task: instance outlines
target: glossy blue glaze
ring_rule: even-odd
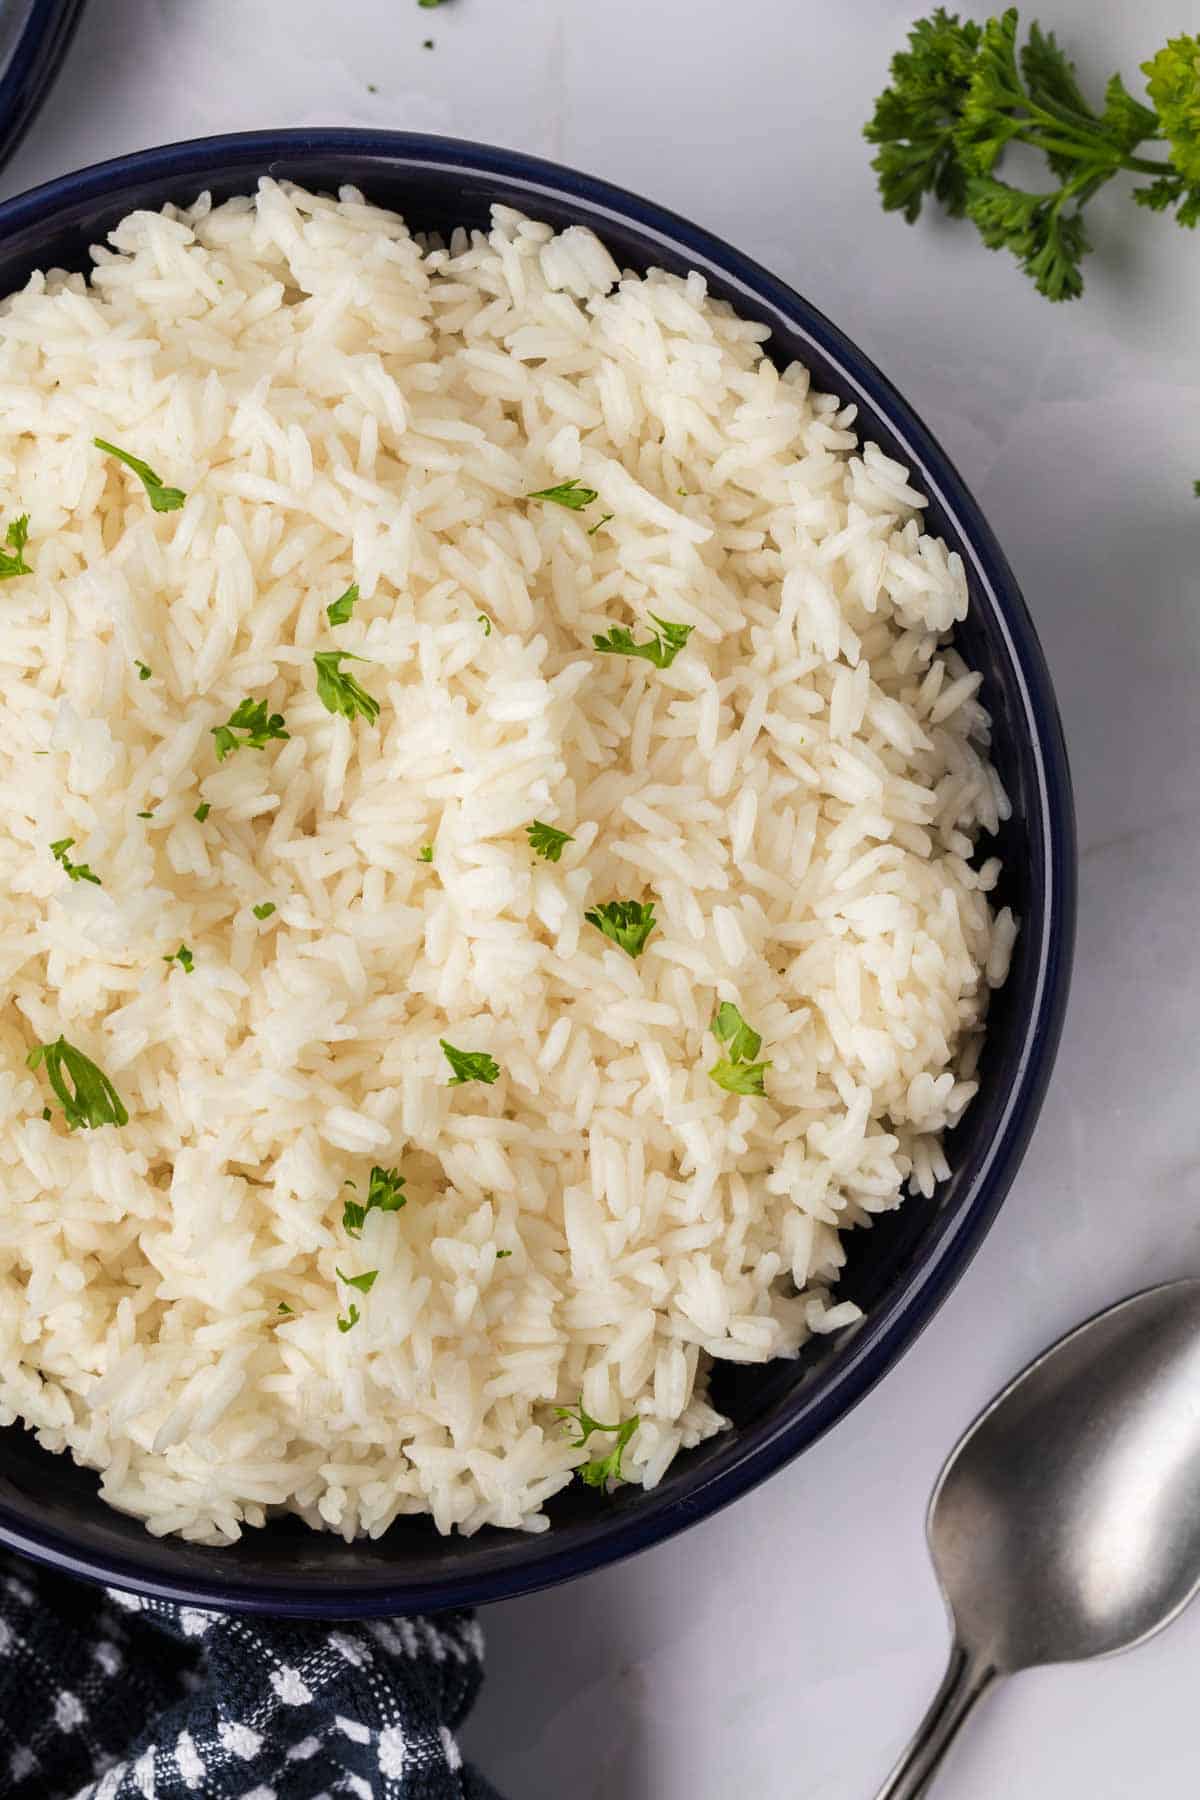
[[[83,6],[83,0],[4,0],[0,7],[0,168],[6,163],[25,135],[45,97],[65,55]]]
[[[37,266],[86,267],[86,249],[131,208],[189,201],[204,187],[219,197],[248,190],[264,172],[328,190],[348,181],[425,229],[482,223],[495,200],[555,222],[590,224],[627,265],[703,270],[713,291],[771,328],[773,355],[807,362],[818,385],[858,404],[862,430],[907,464],[930,499],[928,524],[963,555],[973,595],[972,615],[958,639],[966,659],[985,674],[983,697],[995,719],[995,757],[1015,808],[997,846],[1006,861],[1001,896],[1023,920],[1009,983],[995,1000],[982,1068],[982,1091],[948,1146],[954,1173],[931,1203],[915,1199],[848,1240],[850,1258],[841,1291],[868,1309],[864,1324],[807,1348],[799,1360],[756,1369],[721,1365],[714,1374],[714,1399],[733,1419],[733,1430],[679,1458],[657,1490],[622,1489],[608,1498],[576,1487],[554,1502],[552,1531],[539,1537],[497,1532],[442,1540],[423,1522],[398,1524],[379,1542],[348,1545],[284,1520],[221,1552],[150,1536],[98,1500],[94,1477],[42,1452],[19,1428],[0,1433],[0,1541],[76,1574],[195,1604],[319,1617],[394,1613],[490,1600],[563,1580],[649,1546],[722,1506],[783,1465],[848,1412],[923,1328],[970,1260],[1012,1181],[1040,1108],[1060,1033],[1074,941],[1075,839],[1069,773],[1053,692],[1032,623],[1000,547],[943,451],[889,382],[840,331],[797,294],[726,244],[647,201],[577,173],[506,151],[435,138],[352,130],[243,134],[153,149],[64,178],[0,206],[0,294],[9,291]]]

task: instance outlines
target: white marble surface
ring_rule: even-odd
[[[467,1741],[511,1800],[853,1800],[872,1794],[941,1671],[946,1629],[922,1542],[923,1505],[943,1454],[975,1410],[1031,1352],[1089,1311],[1148,1281],[1200,1270],[1200,1145],[1195,1018],[1200,999],[1200,575],[1200,505],[1190,493],[1200,469],[1200,241],[1114,197],[1097,206],[1088,298],[1053,309],[965,229],[931,222],[913,230],[879,211],[859,129],[915,5],[904,0],[453,0],[438,12],[391,0],[93,0],[60,85],[0,186],[5,195],[70,168],[160,140],[256,126],[375,123],[494,140],[559,158],[652,194],[733,240],[811,296],[880,361],[943,439],[987,511],[1024,585],[1056,678],[1076,775],[1082,850],[1080,942],[1069,1024],[1044,1119],[1006,1209],[961,1286],[905,1361],[828,1439],[735,1508],[628,1565],[488,1613],[492,1673]],[[1181,1800],[1200,1784],[1195,1688],[1200,1609],[1150,1646],[1108,1664],[1025,1675],[994,1701],[960,1749],[940,1791],[959,1800],[1123,1800],[1145,1790]],[[1189,16],[1175,0],[1044,0],[1036,12],[1077,48],[1085,76],[1127,75]]]

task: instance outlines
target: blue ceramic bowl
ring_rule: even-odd
[[[858,404],[862,431],[912,468],[929,501],[928,524],[964,557],[974,606],[958,640],[966,659],[986,677],[982,696],[995,718],[995,759],[1014,806],[1001,838],[1002,895],[1023,921],[1008,983],[994,1002],[982,1067],[982,1090],[948,1148],[954,1172],[931,1204],[915,1199],[849,1239],[849,1264],[840,1291],[866,1308],[866,1322],[840,1338],[816,1341],[796,1360],[760,1368],[718,1367],[712,1389],[734,1428],[680,1458],[653,1492],[627,1487],[606,1498],[575,1486],[552,1505],[553,1529],[540,1537],[489,1530],[471,1538],[440,1538],[423,1522],[396,1524],[380,1542],[348,1544],[283,1520],[223,1551],[155,1538],[99,1501],[95,1477],[44,1451],[19,1427],[0,1432],[0,1542],[78,1575],[193,1604],[315,1617],[385,1614],[491,1600],[552,1584],[645,1548],[725,1505],[793,1458],[844,1415],[903,1353],[961,1275],[1008,1191],[1038,1114],[1060,1033],[1074,939],[1075,845],[1069,773],[1054,696],[1031,620],[1002,552],[959,476],[905,400],[840,331],[792,290],[723,242],[649,202],[580,174],[507,151],[436,138],[353,130],[240,134],[153,149],[62,178],[0,206],[0,295],[15,289],[37,267],[87,268],[87,249],[129,210],[189,201],[203,188],[220,198],[249,191],[264,172],[327,191],[349,182],[426,230],[485,223],[492,202],[512,205],[557,225],[591,225],[626,266],[703,271],[713,292],[771,329],[774,356],[805,361],[820,386]]]

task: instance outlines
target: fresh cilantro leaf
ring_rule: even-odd
[[[27,1056],[27,1066],[33,1071],[43,1062],[52,1088],[62,1106],[68,1129],[96,1128],[110,1123],[120,1128],[128,1123],[129,1115],[114,1086],[105,1074],[84,1054],[60,1035],[56,1041],[36,1046]]]
[[[135,667],[137,668],[139,681],[144,682],[151,679],[153,672],[150,667],[141,661],[135,661]]]
[[[203,823],[206,821],[211,811],[211,803],[203,802],[196,807],[193,816],[196,821]]]
[[[621,1467],[624,1451],[640,1423],[640,1415],[635,1415],[612,1426],[596,1420],[586,1413],[581,1401],[573,1407],[555,1407],[555,1414],[577,1429],[580,1435],[571,1439],[573,1449],[585,1446],[593,1433],[615,1434],[616,1442],[607,1455],[594,1458],[576,1471],[586,1485],[604,1489],[625,1479]]]
[[[210,728],[215,741],[216,759],[220,762],[242,747],[262,749],[272,740],[289,740],[290,734],[284,727],[285,722],[282,714],[268,714],[267,701],[261,700],[256,702],[248,696],[237,707],[225,725]]]
[[[351,1301],[346,1317],[338,1316],[336,1321],[339,1332],[345,1333],[351,1330],[359,1321],[361,1315],[356,1304]]]
[[[100,877],[95,874],[87,864],[77,864],[72,861],[67,853],[76,840],[72,837],[52,842],[49,846],[54,857],[72,882],[84,881],[96,885],[103,885]]]
[[[733,1063],[752,1062],[761,1048],[761,1036],[749,1026],[736,1006],[729,1002],[723,1002],[717,1009],[710,1026],[714,1035],[727,1046],[729,1058]]]
[[[657,628],[646,642],[639,644],[634,641],[631,631],[624,627],[615,627],[606,635],[593,634],[593,647],[600,653],[625,655],[642,658],[651,662],[660,670],[669,667],[686,644],[694,627],[666,621],[653,614],[649,614]]]
[[[526,499],[553,503],[573,511],[581,511],[598,499],[598,491],[585,486],[576,478],[563,483],[527,494]]]
[[[535,819],[526,829],[530,845],[535,854],[552,863],[557,863],[566,844],[575,841],[573,836]]]
[[[32,573],[32,567],[25,561],[23,553],[28,540],[28,515],[24,514],[9,522],[4,539],[7,550],[0,550],[0,580],[5,580]]]
[[[708,1070],[710,1078],[719,1086],[731,1093],[747,1096],[761,1097],[765,1095],[764,1079],[766,1070],[772,1066],[770,1061],[759,1063],[736,1062],[722,1058]]]
[[[432,864],[433,860],[434,850],[432,844],[426,844],[421,847],[418,853],[417,861],[427,864]]]
[[[349,1286],[364,1294],[369,1294],[378,1276],[378,1270],[371,1270],[355,1276],[346,1275],[339,1267],[335,1266],[335,1272],[340,1279]]]
[[[141,459],[105,440],[96,437],[92,440],[95,446],[107,454],[114,456],[133,472],[142,482],[155,512],[171,512],[185,505],[186,495],[182,490],[166,486],[154,470]]]
[[[585,911],[584,918],[633,958],[639,956],[656,925],[653,902],[644,903],[627,900],[614,900]]]
[[[438,1041],[452,1069],[453,1073],[448,1085],[460,1085],[473,1081],[480,1081],[490,1085],[495,1083],[501,1072],[499,1065],[486,1052],[464,1051],[456,1048],[443,1039]]]
[[[253,915],[257,920],[262,921],[273,915],[277,909],[274,902],[268,901],[253,905],[252,910]]]
[[[181,943],[177,951],[163,956],[162,960],[168,964],[178,962],[181,968],[188,974],[194,972],[194,955],[186,945]]]
[[[380,715],[380,704],[350,675],[341,671],[340,664],[345,660],[368,661],[345,651],[315,653],[313,658],[317,671],[317,689],[318,697],[328,712],[353,720],[356,714],[360,714],[372,725]]]
[[[327,618],[331,626],[339,626],[349,621],[359,597],[359,588],[357,583],[352,583],[342,595],[327,607]]]

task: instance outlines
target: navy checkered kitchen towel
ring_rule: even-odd
[[[452,1732],[469,1710],[480,1683],[482,1639],[470,1613],[336,1626],[213,1614],[94,1589],[0,1557],[0,1795],[5,1800],[384,1800],[499,1800],[492,1788],[463,1763]]]

